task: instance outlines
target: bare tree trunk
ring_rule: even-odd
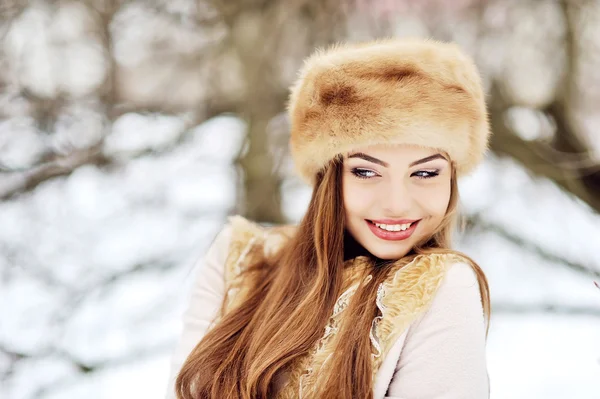
[[[238,195],[238,211],[251,219],[261,222],[280,223],[284,222],[281,207],[280,178],[274,169],[273,157],[269,150],[267,131],[269,121],[283,111],[282,90],[277,83],[274,76],[276,59],[273,47],[273,35],[278,34],[273,30],[274,14],[277,8],[272,6],[264,10],[253,9],[237,11],[233,13],[223,10],[224,18],[230,30],[230,44],[237,55],[242,66],[243,79],[245,83],[245,94],[237,111],[248,122],[248,128],[245,146],[237,161],[242,177],[241,191]]]
[[[290,52],[290,49],[283,49],[282,37],[291,35],[287,30],[290,21],[300,19],[309,27],[308,43],[300,43],[303,38],[299,36],[297,45],[299,49],[309,48],[333,42],[343,28],[345,12],[333,1],[298,0],[291,2],[273,2],[262,4],[245,5],[227,2],[218,6],[220,12],[230,31],[231,40],[230,45],[237,54],[243,69],[243,76],[246,86],[245,94],[237,111],[248,122],[247,145],[237,161],[242,170],[243,188],[238,198],[238,211],[253,220],[278,224],[285,222],[281,204],[281,177],[277,170],[273,155],[269,149],[271,145],[268,130],[269,122],[284,111],[289,91],[282,84],[280,76],[281,65],[280,52]],[[302,59],[309,54],[302,54]]]
[[[270,83],[263,81],[269,78],[263,74],[251,74],[255,77],[250,81],[248,87],[250,93],[242,107],[241,113],[248,123],[247,151],[239,160],[239,164],[242,168],[244,181],[244,193],[241,197],[245,208],[245,215],[257,221],[275,223],[279,224],[284,222],[281,206],[281,196],[280,189],[281,179],[274,166],[273,156],[269,151],[269,141],[267,133],[267,126],[270,120],[282,111],[281,93],[275,93],[271,88],[266,90]]]

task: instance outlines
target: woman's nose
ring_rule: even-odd
[[[410,217],[412,209],[414,205],[414,200],[408,187],[402,182],[395,182],[388,185],[382,192],[380,200],[385,214],[392,218]]]

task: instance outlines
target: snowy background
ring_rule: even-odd
[[[600,291],[592,282],[600,280],[600,177],[599,88],[600,5],[593,1],[571,4],[552,1],[440,1],[275,2],[221,2],[138,0],[34,1],[0,0],[0,397],[13,399],[128,398],[162,398],[166,389],[170,355],[177,338],[193,267],[229,214],[239,213],[263,222],[293,222],[301,219],[311,192],[291,173],[284,106],[286,90],[302,60],[314,47],[340,39],[356,40],[385,35],[418,35],[458,41],[477,59],[489,93],[495,137],[491,153],[478,170],[460,182],[462,205],[469,224],[455,244],[481,264],[490,282],[493,317],[487,346],[492,399],[600,399]],[[278,207],[265,201],[278,196]]]

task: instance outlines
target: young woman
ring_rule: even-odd
[[[290,147],[297,171],[314,189],[306,215],[298,225],[265,227],[237,215],[230,217],[198,267],[192,298],[184,317],[184,329],[174,359],[168,398],[327,398],[478,399],[490,397],[485,351],[490,308],[487,281],[480,267],[466,255],[451,249],[451,233],[457,221],[457,178],[472,171],[487,150],[490,132],[484,97],[476,66],[455,45],[427,40],[388,39],[368,43],[339,45],[317,52],[307,60],[290,95],[291,140]]]

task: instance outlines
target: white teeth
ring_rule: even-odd
[[[403,231],[407,229],[411,226],[411,223],[407,224],[403,224],[389,225],[384,224],[374,223],[377,227],[387,231]]]

